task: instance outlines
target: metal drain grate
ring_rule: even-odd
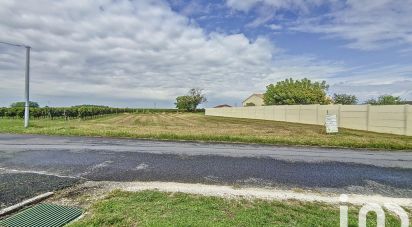
[[[0,221],[0,226],[3,227],[55,227],[62,226],[77,218],[82,214],[82,210],[78,208],[68,207],[51,204],[39,204],[25,210],[5,219]]]

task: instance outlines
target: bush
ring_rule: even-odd
[[[326,92],[329,86],[327,85],[325,81],[319,82],[313,82],[309,79],[305,78],[301,80],[294,80],[292,78],[277,82],[276,85],[271,84],[267,86],[267,90],[264,96],[264,101],[265,105],[283,105],[306,104],[329,104],[330,102],[326,95]]]
[[[336,94],[336,92],[333,96],[333,103],[336,104],[350,105],[354,105],[357,104],[358,100],[356,96],[355,95],[343,94]]]
[[[386,95],[382,95],[377,98],[379,99],[370,99],[365,102],[365,104],[378,105],[397,105],[404,104],[404,101],[398,96]]]
[[[202,94],[202,90],[200,89],[196,89],[192,88],[188,93],[188,95],[180,96],[179,95],[176,99],[176,104],[175,102],[176,108],[178,108],[180,110],[184,110],[188,111],[193,112],[197,110],[197,106],[202,103],[207,101],[207,100],[204,94]]]

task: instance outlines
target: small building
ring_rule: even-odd
[[[264,104],[264,98],[263,100],[264,95],[262,94],[254,93],[256,94],[253,94],[243,101],[242,104],[244,106],[263,106]]]
[[[221,104],[223,105],[218,105],[213,108],[228,108],[232,107],[232,106],[225,104]]]

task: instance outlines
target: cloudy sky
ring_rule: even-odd
[[[172,107],[175,97],[186,93],[190,87],[203,88],[209,100],[206,106],[221,104],[240,105],[242,99],[255,92],[264,92],[266,85],[289,77],[325,80],[330,84],[329,93],[351,93],[363,100],[383,94],[397,95],[412,101],[412,0],[406,0],[239,0],[214,1],[192,0],[84,0],[80,1],[28,0],[22,1],[0,0],[0,41],[26,44],[32,46],[31,65],[31,99],[43,105],[60,106],[83,104],[101,104],[115,106],[144,107]],[[0,106],[6,106],[13,101],[23,100],[24,66],[25,53],[23,48],[0,45]]]

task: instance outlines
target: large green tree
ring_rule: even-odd
[[[366,101],[365,104],[380,105],[397,105],[404,104],[404,101],[400,98],[402,97],[397,96],[387,95],[382,95],[375,99],[373,98]]]
[[[16,102],[14,103],[13,103],[9,106],[12,107],[25,107],[25,102]],[[39,107],[39,104],[36,102],[34,102],[30,101],[29,103],[29,107],[33,107],[35,108]]]
[[[272,84],[268,85],[266,92],[264,95],[264,101],[265,105],[282,105],[305,104],[330,104],[330,99],[326,96],[326,92],[329,87],[326,83],[326,81],[318,82],[313,82],[309,79],[305,78],[301,80],[294,80],[291,78],[283,81],[276,82],[276,85]]]
[[[358,100],[356,96],[355,95],[345,94],[336,94],[335,92],[332,99],[334,104],[354,105],[357,104]]]
[[[196,111],[198,105],[202,103],[207,101],[207,100],[204,94],[202,94],[202,90],[193,88],[194,89],[190,89],[187,95],[177,97],[176,99],[176,103],[175,104],[178,109],[183,110],[192,111]]]

